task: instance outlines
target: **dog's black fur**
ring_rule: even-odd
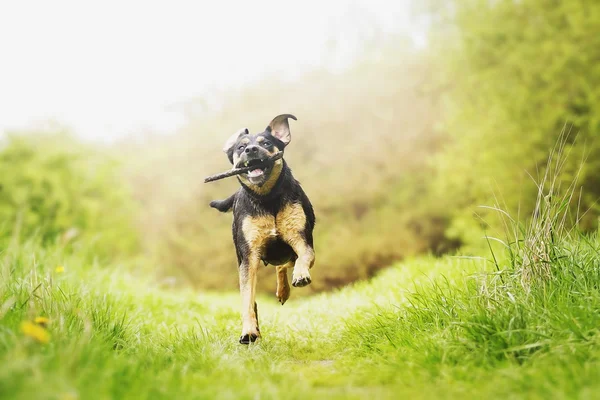
[[[313,208],[307,196],[283,159],[262,167],[259,161],[266,159],[279,151],[284,151],[291,138],[289,129],[288,118],[296,119],[293,115],[284,114],[274,118],[264,132],[252,135],[245,129],[239,131],[230,138],[223,149],[234,167],[255,163],[261,167],[237,177],[242,187],[228,199],[211,201],[210,206],[222,212],[226,212],[233,209],[233,239],[239,264],[240,284],[244,305],[242,312],[244,323],[240,343],[247,344],[256,340],[259,335],[257,309],[254,297],[255,275],[258,261],[277,266],[278,280],[277,295],[282,305],[290,295],[286,269],[294,263],[293,286],[301,287],[312,283],[308,271],[314,262],[313,230],[316,222]]]
[[[272,190],[266,195],[260,195],[255,193],[240,181],[242,187],[227,199],[211,201],[210,206],[222,212],[228,212],[234,207],[234,219],[232,228],[234,242],[239,264],[248,252],[247,244],[240,229],[243,218],[249,215],[256,215],[267,214],[275,216],[286,204],[295,203],[301,204],[306,217],[306,225],[303,232],[303,237],[309,247],[313,247],[313,231],[316,220],[312,205],[299,183],[293,176],[291,170],[284,161],[281,174]],[[297,256],[288,244],[279,238],[269,243],[261,258],[265,265],[282,265],[289,261],[295,261]]]

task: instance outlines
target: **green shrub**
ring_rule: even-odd
[[[543,166],[548,151],[564,129],[572,134],[563,146],[571,155],[564,166],[561,178],[568,184],[573,181],[582,159],[587,156],[587,162],[578,176],[578,184],[584,185],[585,191],[578,205],[585,214],[580,222],[581,227],[590,232],[596,228],[600,210],[597,201],[600,196],[600,186],[597,172],[600,167],[600,51],[600,3],[583,0],[532,0],[514,1],[463,0],[454,2],[450,10],[441,6],[449,2],[441,2],[434,12],[447,14],[434,25],[432,41],[434,51],[442,62],[440,87],[444,88],[444,128],[449,144],[435,160],[437,178],[434,185],[437,196],[443,196],[453,221],[447,233],[469,243],[479,239],[479,221],[473,217],[473,206],[494,203],[493,193],[502,193],[501,205],[513,214],[529,215],[535,205],[536,188],[531,179],[537,180],[545,174]]]
[[[136,236],[131,219],[132,203],[118,175],[118,164],[105,154],[76,142],[66,133],[44,134],[30,134],[9,135],[0,145],[0,244],[3,248],[11,243],[19,243],[34,235],[45,244],[58,243],[71,246],[77,245],[83,237],[90,242],[99,256],[133,251],[136,247]]]

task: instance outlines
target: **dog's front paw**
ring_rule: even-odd
[[[293,277],[292,284],[295,287],[303,287],[308,285],[311,283],[311,279],[309,275],[307,276],[305,276]]]
[[[247,344],[254,343],[260,336],[260,330],[256,327],[250,327],[242,330],[242,333],[239,340],[239,343],[247,345]]]

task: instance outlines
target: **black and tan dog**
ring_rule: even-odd
[[[265,165],[264,160],[284,149],[289,144],[291,137],[288,119],[297,119],[293,115],[283,114],[274,118],[264,132],[251,135],[246,128],[238,131],[228,139],[223,149],[234,167],[257,165],[257,168],[237,176],[242,188],[225,200],[210,202],[211,206],[223,212],[233,209],[233,237],[239,265],[239,280],[242,299],[242,317],[243,323],[240,343],[247,344],[256,340],[260,335],[255,294],[257,271],[261,262],[276,266],[277,282],[276,295],[282,305],[289,299],[290,291],[287,275],[287,269],[293,266],[292,285],[296,287],[306,286],[311,283],[310,270],[314,263],[313,230],[315,223],[315,217],[311,203],[284,160],[280,159]]]

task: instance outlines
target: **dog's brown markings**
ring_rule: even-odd
[[[240,278],[240,288],[242,293],[243,307],[243,329],[242,336],[246,334],[255,334],[257,323],[256,316],[252,308],[255,301],[254,284],[261,257],[261,253],[269,241],[279,236],[290,245],[298,257],[294,265],[292,262],[276,267],[277,279],[277,288],[276,295],[282,305],[289,297],[289,284],[287,278],[287,268],[293,267],[293,282],[299,282],[308,279],[310,282],[310,270],[314,263],[315,258],[313,249],[307,245],[303,234],[306,224],[306,216],[300,203],[287,204],[274,218],[272,215],[248,216],[243,220],[242,227],[243,234],[250,251],[247,261],[247,276]]]
[[[265,141],[266,140],[264,136],[258,136],[256,140],[259,143],[261,143]]]
[[[307,244],[303,235],[306,225],[306,216],[301,204],[297,203],[288,204],[277,214],[276,221],[277,231],[281,238],[290,245],[298,257],[295,263],[292,276],[293,285],[299,282],[306,282],[301,285],[310,284],[310,275],[309,270],[313,267],[315,259],[314,250]]]
[[[260,264],[261,256],[261,252],[268,241],[277,236],[274,217],[270,215],[264,215],[262,216],[247,216],[242,223],[242,232],[250,250],[246,261],[247,265],[239,266],[242,272],[247,271],[246,274],[240,274],[240,288],[242,299],[242,336],[247,335],[261,336],[258,329],[258,322],[256,310],[255,296],[256,276]]]
[[[260,252],[265,244],[271,239],[277,237],[277,232],[275,224],[275,218],[271,215],[264,215],[260,216],[248,216],[244,218],[242,225],[242,230],[246,241],[249,247],[251,252]]]
[[[236,153],[238,152],[234,152],[233,155],[233,168],[235,169],[238,163],[240,156]],[[247,138],[243,138],[240,142],[240,146],[242,144],[248,144],[250,141],[251,140]]]
[[[283,161],[280,159],[274,162],[270,176],[267,181],[261,186],[256,185],[252,183],[244,176],[240,174],[239,178],[244,184],[254,192],[260,195],[265,195],[269,193],[272,189],[277,181],[281,173],[283,166]],[[235,166],[235,159],[234,164]]]
[[[260,336],[258,325],[257,307],[255,300],[256,272],[257,273],[259,263],[251,259],[247,259],[248,267],[240,266],[240,271],[246,271],[246,273],[240,273],[239,281],[242,300],[242,337],[246,335],[254,336],[255,339]]]
[[[290,288],[288,279],[287,274],[287,269],[293,267],[293,262],[289,262],[282,266],[276,266],[277,283],[276,296],[278,300],[282,305],[289,299],[290,293]]]
[[[278,232],[283,236],[292,241],[288,243],[292,245],[292,242],[300,241],[304,241],[300,234],[300,233],[304,231],[306,223],[306,216],[301,204],[297,203],[286,204],[282,210],[278,212],[276,219]]]
[[[260,195],[265,195],[269,193],[272,189],[277,181],[281,173],[283,167],[283,163],[282,159],[280,159],[275,161],[270,175],[267,181],[260,186],[251,183],[249,179],[241,174],[239,177],[240,181],[254,192]],[[279,152],[279,149],[274,145],[273,152],[269,153],[269,156],[273,156],[275,154]],[[234,153],[233,162],[234,167],[239,160],[239,157]],[[266,140],[262,135],[257,138],[258,143],[259,142]],[[249,139],[244,138],[241,142],[248,140],[249,142]]]

